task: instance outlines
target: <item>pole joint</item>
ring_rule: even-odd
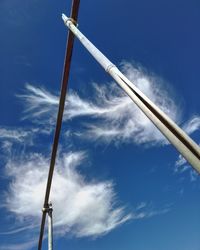
[[[108,73],[110,73],[110,72],[112,68],[116,68],[116,66],[115,65],[111,63],[106,69],[105,71]]]
[[[52,207],[52,203],[50,201],[49,204],[48,203],[46,207],[45,205],[42,209],[43,214],[44,213],[49,213],[47,214],[52,213],[53,209]]]

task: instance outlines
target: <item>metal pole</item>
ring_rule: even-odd
[[[176,148],[183,156],[194,168],[200,174],[200,147],[177,125],[161,110],[148,98],[131,82],[122,74],[116,66],[95,47],[77,28],[73,23],[71,19],[66,16],[67,15],[62,14],[62,18],[65,24],[74,34],[78,38],[82,44],[89,52],[99,63],[105,70],[121,87],[128,95],[133,101],[164,135]]]
[[[52,205],[50,202],[48,210],[48,250],[53,250],[53,220],[52,216],[53,208],[52,210]]]
[[[47,182],[43,208],[42,211],[43,211],[40,228],[40,232],[38,244],[38,250],[42,250],[42,243],[44,231],[46,216],[46,208],[48,208],[49,197],[50,195],[51,186],[54,170],[56,158],[59,139],[61,130],[63,114],[65,105],[65,100],[66,96],[69,77],[70,68],[72,55],[74,41],[74,37],[73,33],[69,30],[67,41],[66,51],[65,56],[64,67],[63,71],[61,87],[60,96],[59,106],[58,108],[57,119],[54,137],[52,148],[50,164]],[[79,8],[80,0],[73,0],[72,2],[71,13],[70,15],[74,22],[76,22],[78,17],[78,12]]]

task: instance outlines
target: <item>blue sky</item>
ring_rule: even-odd
[[[51,196],[54,209],[54,243],[56,249],[95,250],[199,250],[200,198],[200,179],[190,166],[136,107],[80,44],[77,40],[74,49],[66,107]],[[1,78],[0,91],[0,145],[1,149],[0,178],[0,195],[1,199],[0,214],[0,250],[26,250],[37,249],[37,243],[48,167],[56,116],[66,41],[67,31],[61,18],[61,13],[70,14],[71,1],[47,1],[31,0],[24,2],[17,0],[1,0],[0,5],[0,52],[1,56],[0,67]],[[200,143],[199,59],[200,55],[199,43],[200,2],[196,0],[186,1],[164,1],[152,0],[130,1],[96,0],[98,1],[81,1],[79,13],[79,29],[152,100],[186,131],[196,142]],[[47,243],[44,239],[44,249],[47,249]]]

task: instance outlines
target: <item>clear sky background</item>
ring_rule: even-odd
[[[200,250],[200,179],[192,168],[166,140],[86,51],[77,40],[75,42],[66,107],[51,196],[54,210],[54,249],[95,250]],[[0,162],[0,250],[26,250],[37,249],[37,245],[47,174],[55,124],[67,33],[61,17],[61,13],[70,14],[71,1],[0,0],[0,145],[1,149]],[[78,21],[80,30],[150,98],[189,134],[198,144],[200,140],[200,100],[199,96],[200,70],[199,62],[200,54],[200,33],[199,29],[200,17],[200,0],[176,0],[172,1],[160,0],[121,1],[107,0],[81,1]],[[47,250],[47,242],[45,238],[43,248]]]

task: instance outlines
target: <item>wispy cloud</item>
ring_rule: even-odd
[[[182,155],[179,155],[178,158],[175,163],[175,167],[174,172],[177,173],[182,174],[186,172],[188,173],[191,181],[193,181],[197,180],[198,176],[198,174],[193,170],[185,159]],[[198,116],[194,116],[187,122],[183,125],[183,129],[189,134],[192,134],[200,129],[200,117]]]
[[[187,162],[183,156],[179,155],[178,159],[176,160],[175,165],[174,172],[180,174],[182,174],[186,172],[189,174],[189,179],[191,182],[196,181],[199,175],[195,170],[191,168],[191,167]]]
[[[40,119],[43,118],[43,121],[46,122],[50,123],[55,122],[56,116],[57,107],[59,103],[59,97],[52,94],[43,88],[37,88],[29,84],[26,84],[26,93],[22,94],[18,94],[17,97],[22,98],[26,103],[26,107],[25,112],[24,119],[32,117],[33,121],[36,122],[41,123]],[[48,120],[44,119],[44,118],[48,117]]]
[[[195,116],[191,118],[188,122],[184,124],[183,129],[189,134],[191,134],[200,129],[200,116]]]
[[[167,205],[164,207],[159,209],[155,209],[152,204],[153,203],[142,202],[141,203],[137,205],[133,213],[132,218],[135,219],[143,219],[150,218],[154,216],[160,215],[168,213],[171,209],[171,204]]]
[[[54,218],[54,228],[59,232],[69,232],[77,237],[88,236],[98,236],[108,232],[131,218],[131,213],[126,214],[126,209],[117,205],[117,200],[112,181],[98,182],[94,180],[88,183],[79,172],[77,166],[84,160],[85,156],[84,152],[72,153],[72,152],[58,159],[56,169],[52,186],[51,199],[53,203],[54,210],[53,214]],[[46,183],[46,179],[48,171],[49,159],[38,154],[34,154],[20,162],[10,160],[6,167],[7,174],[12,180],[10,187],[5,199],[5,206],[8,210],[16,215],[23,222],[28,219],[28,223],[32,222],[38,224],[41,218],[41,209],[43,202]]]
[[[93,120],[83,126],[85,138],[96,140],[107,143],[112,142],[118,143],[131,142],[138,144],[166,144],[167,142],[162,135],[149,120],[115,83],[112,82],[107,84],[93,84],[93,95],[86,99],[86,97],[82,97],[77,93],[73,91],[69,91],[66,104],[66,110],[64,114],[64,121],[77,117],[87,116]],[[133,81],[137,87],[141,90],[157,105],[168,115],[179,124],[180,118],[180,110],[166,90],[166,86],[161,79],[153,75],[148,75],[143,69],[136,67],[129,63],[125,62],[122,65],[122,69],[129,79]],[[18,96],[26,102],[25,118],[30,118],[39,123],[43,123],[46,121],[50,124],[55,121],[55,116],[58,103],[58,96],[54,95],[42,88],[38,88],[31,85],[26,85],[26,93]],[[80,130],[78,134],[82,134]]]
[[[175,165],[174,172],[180,174],[188,173],[190,178],[189,178],[192,182],[196,180],[197,180],[198,176],[197,172],[192,168],[191,167],[186,160],[182,155],[179,155],[177,161],[176,159]],[[199,130],[200,128],[200,117],[198,116],[194,116],[183,125],[183,128],[186,132],[187,133],[191,135],[195,132]]]
[[[26,129],[18,128],[4,127],[0,127],[0,146],[2,150],[2,153],[5,153],[10,155],[13,147],[13,145],[19,144],[17,145],[31,145],[33,142],[34,133],[35,129],[30,130]]]
[[[8,235],[17,234],[27,230],[33,229],[35,227],[32,225],[28,225],[30,226],[26,226],[17,228],[11,229],[7,231],[4,231],[0,232],[0,235]]]
[[[30,133],[31,132],[20,129],[16,128],[17,129],[2,127],[0,127],[0,138],[2,139],[14,141],[19,142],[24,142],[24,140],[28,138],[30,134]]]

